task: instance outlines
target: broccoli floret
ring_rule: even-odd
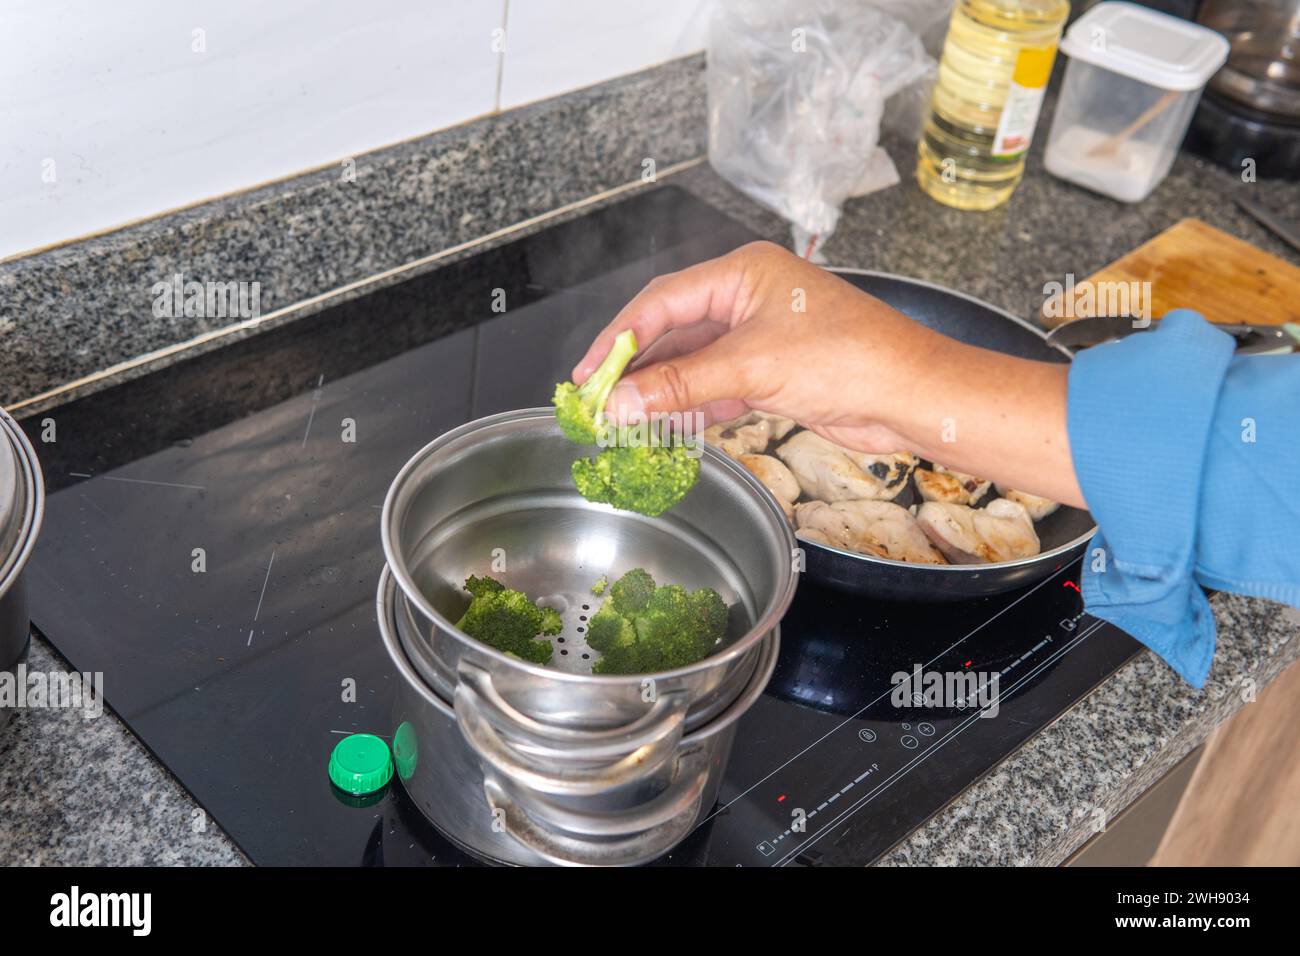
[[[729,609],[718,593],[710,588],[700,588],[690,592],[688,600],[690,612],[694,620],[697,635],[702,647],[701,656],[706,655],[725,634],[728,625]]]
[[[621,644],[635,643],[636,635],[632,622],[613,608],[611,601],[607,600],[590,620],[587,635],[587,644],[603,654],[610,653],[613,648]]]
[[[587,635],[587,644],[602,654],[602,658],[593,665],[593,674],[620,674],[641,672],[636,631],[631,619],[620,614],[614,607],[614,600],[612,596],[605,601],[595,615],[591,619]]]
[[[606,427],[605,408],[612,391],[639,346],[632,330],[625,330],[616,337],[608,355],[599,367],[581,387],[569,382],[557,384],[552,401],[556,409],[556,419],[562,431],[570,440],[580,444],[597,444],[602,438]]]
[[[472,575],[464,582],[464,589],[470,592],[474,597],[478,597],[505,590],[505,586],[498,581],[488,576],[476,576]]]
[[[647,423],[615,430],[606,420],[605,407],[614,388],[638,347],[634,333],[627,329],[618,335],[603,363],[581,387],[568,383],[557,384],[552,400],[560,429],[570,440],[580,444],[599,444],[607,447],[595,457],[575,460],[571,472],[578,491],[588,500],[611,504],[618,508],[656,517],[680,501],[698,479],[701,463],[689,447],[658,435]]]
[[[496,649],[542,665],[550,661],[553,649],[550,642],[535,640],[538,634],[552,635],[560,633],[563,627],[561,616],[555,609],[539,607],[522,592],[512,590],[491,578],[470,576],[465,583],[465,589],[473,595],[471,603],[457,625],[464,632]]]
[[[619,509],[636,512],[651,517],[656,517],[676,505],[697,482],[700,471],[699,458],[692,456],[686,446],[679,444],[642,443],[634,445],[607,447],[595,457],[575,460],[570,471],[579,492],[590,501],[608,503]]]
[[[588,644],[603,654],[592,670],[602,674],[631,674],[669,670],[688,665],[707,655],[725,633],[728,611],[726,604],[716,592],[705,587],[691,592],[675,584],[656,588],[650,575],[642,569],[633,569],[611,587],[610,596],[590,622]]]
[[[691,610],[688,592],[679,585],[668,585],[658,589],[634,623],[642,665],[652,670],[667,670],[693,663],[703,655],[702,641],[698,631],[697,622]]]
[[[593,673],[608,675],[623,675],[644,673],[654,669],[643,664],[637,643],[618,644],[593,664]]]
[[[656,583],[651,575],[643,568],[634,568],[626,573],[610,587],[610,598],[605,604],[621,615],[631,617],[643,610],[655,592]]]
[[[608,587],[608,580],[607,576],[603,575],[591,586],[591,593],[596,596],[600,596],[604,594]]]

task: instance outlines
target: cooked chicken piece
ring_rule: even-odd
[[[995,499],[986,508],[976,509],[960,504],[927,501],[918,509],[917,522],[932,542],[952,563],[969,564],[1010,561],[1039,553],[1041,546],[1028,514],[1022,506],[1006,499]]]
[[[836,543],[829,538],[826,534],[816,528],[809,527],[797,530],[796,535],[797,539],[808,541],[832,547],[837,547]]]
[[[985,540],[992,544],[996,551],[1005,556],[1000,560],[1013,560],[1038,554],[1041,550],[1041,544],[1027,510],[1019,503],[1005,499],[995,499],[983,508],[976,510],[976,526]]]
[[[751,412],[730,421],[714,424],[704,431],[704,442],[717,446],[731,457],[737,459],[743,454],[763,452],[773,437],[773,426],[770,420],[759,417],[763,413]]]
[[[991,482],[965,473],[950,470],[937,464],[934,471],[917,467],[914,474],[917,487],[924,500],[973,505],[985,495],[991,486]]]
[[[866,499],[862,500],[844,500],[828,504],[822,501],[807,502],[794,506],[799,535],[818,541],[811,534],[819,534],[834,546],[858,552],[896,560],[932,564],[946,564],[944,558],[930,543],[909,511],[891,502]]]
[[[810,431],[801,431],[776,449],[777,456],[789,466],[803,492],[811,498],[829,502],[860,499],[892,500],[903,490],[916,458],[906,453],[891,455],[868,455],[847,450]]]
[[[1046,498],[1015,490],[999,485],[998,490],[1002,496],[1023,506],[1033,521],[1038,521],[1053,513],[1060,507],[1059,503]]]
[[[919,460],[909,452],[903,451],[886,454],[870,454],[847,449],[842,449],[859,468],[885,482],[887,486],[893,489],[896,496],[905,487],[907,480],[919,464]]]
[[[739,456],[739,462],[770,490],[790,522],[794,524],[793,502],[800,496],[800,488],[797,481],[787,467],[780,461],[772,456],[759,454],[744,454]]]
[[[744,454],[739,457],[740,463],[771,491],[776,498],[792,504],[800,495],[800,487],[795,477],[782,462],[773,456],[761,454]]]
[[[753,411],[754,419],[768,422],[771,440],[778,441],[785,438],[787,434],[795,428],[797,424],[794,420],[760,411]]]

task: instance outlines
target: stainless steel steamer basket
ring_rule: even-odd
[[[504,413],[471,422],[439,437],[409,460],[390,488],[381,518],[386,563],[401,592],[396,627],[418,674],[444,698],[484,711],[509,707],[526,718],[577,731],[600,729],[671,736],[700,727],[725,708],[750,683],[763,641],[787,610],[797,584],[793,533],[776,503],[748,471],[714,449],[704,447],[700,480],[683,502],[654,520],[583,500],[572,486],[570,465],[584,450],[564,439],[549,407]],[[598,676],[589,673],[596,653],[585,646],[585,621],[601,603],[590,588],[603,574],[612,578],[639,565],[663,583],[714,587],[733,610],[723,648],[689,667],[654,675],[655,701],[646,700],[646,675]],[[492,574],[562,612],[565,643],[557,643],[551,666],[538,666],[499,652],[465,635],[453,625],[469,602],[461,584],[469,574]]]
[[[377,616],[384,645],[398,672],[393,741],[398,778],[417,807],[451,840],[481,858],[513,864],[634,865],[651,861],[669,851],[707,816],[717,797],[740,716],[758,699],[772,674],[779,651],[779,628],[773,628],[758,642],[756,666],[741,691],[716,718],[694,732],[664,741],[636,732],[581,731],[528,718],[501,703],[484,713],[465,709],[466,698],[460,691],[450,705],[420,676],[397,638],[398,595],[393,576],[385,567],[377,592]]]

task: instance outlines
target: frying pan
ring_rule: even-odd
[[[960,601],[1001,593],[1040,581],[1080,555],[1096,531],[1095,522],[1087,511],[1064,506],[1034,525],[1043,547],[1038,555],[1014,561],[975,565],[930,565],[909,563],[848,551],[799,539],[806,556],[806,576],[832,586],[863,593],[875,599],[906,601]],[[1069,350],[1047,343],[1045,333],[1014,315],[972,297],[918,279],[849,268],[831,268],[834,273],[928,327],[963,342],[1029,359],[1065,363],[1072,359]]]

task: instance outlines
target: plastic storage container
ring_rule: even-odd
[[[1046,147],[1045,165],[1050,173],[1121,201],[1136,202],[1145,198],[1169,171],[1205,84],[1226,60],[1230,46],[1225,38],[1204,27],[1127,2],[1102,2],[1071,25],[1059,48],[1070,59]]]

